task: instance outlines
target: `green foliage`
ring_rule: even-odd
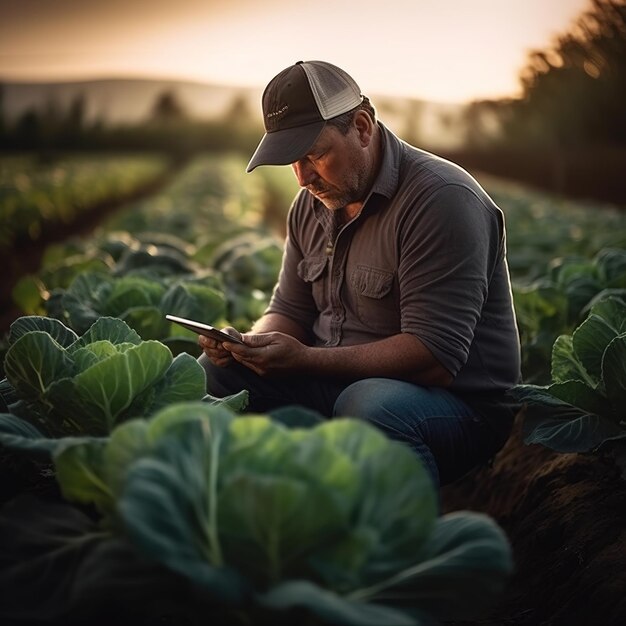
[[[255,233],[247,233],[228,240],[214,250],[210,264],[223,276],[226,296],[229,302],[229,318],[234,326],[240,328],[249,326],[248,320],[256,320],[261,316],[269,303],[269,298],[278,276],[282,259],[282,244],[276,237],[270,236],[261,237]]]
[[[521,341],[523,378],[526,383],[547,384],[550,380],[550,364],[552,347],[559,334],[570,334],[583,319],[595,301],[608,295],[623,296],[626,279],[626,213],[615,207],[589,202],[578,202],[540,193],[515,184],[484,177],[487,189],[505,213],[507,232],[507,258],[511,274],[515,308]]]
[[[548,377],[548,368],[553,344],[560,334],[570,332],[578,325],[596,302],[608,296],[626,297],[626,250],[606,248],[601,250],[591,261],[577,255],[554,260],[545,276],[528,285],[514,285],[515,306],[523,347],[523,371],[526,382],[545,383]]]
[[[246,290],[256,289],[267,292],[272,289],[276,281],[282,258],[283,245],[281,241],[272,236],[260,237],[255,233],[247,233],[236,238],[228,240],[214,251],[213,266],[223,274],[227,286],[237,289]]]
[[[139,335],[120,319],[100,317],[81,337],[55,319],[33,316],[20,318],[12,324],[4,364],[6,380],[0,390],[11,412],[38,424],[45,432],[55,436],[91,434],[100,435],[108,433],[119,422],[130,417],[147,415],[172,402],[202,398],[205,392],[205,372],[192,356],[182,354],[173,359],[170,350],[159,341],[142,341]]]
[[[541,193],[531,188],[500,179],[493,179],[481,174],[481,179],[496,202],[505,213],[507,230],[507,257],[513,281],[527,284],[544,276],[550,263],[555,259],[562,259],[575,256],[590,259],[604,248],[626,249],[626,215],[619,207],[591,201],[576,201],[552,194]]]
[[[607,298],[594,304],[584,322],[577,327],[572,335],[561,335],[554,343],[552,355],[552,383],[547,386],[522,385],[515,390],[516,396],[527,404],[524,427],[526,443],[540,443],[560,452],[582,452],[596,449],[608,441],[626,438],[626,339],[626,303],[618,298]]]
[[[172,336],[177,337],[186,336],[165,319],[165,312],[176,315],[196,319],[200,318],[209,323],[223,318],[226,310],[225,298],[222,293],[213,287],[182,279],[171,280],[130,275],[117,278],[97,273],[84,273],[77,276],[66,290],[56,290],[47,311],[59,317],[78,333],[83,333],[102,316],[115,317],[124,321],[144,338],[162,340]],[[214,280],[209,278],[209,284]]]
[[[198,355],[195,336],[164,323],[164,313],[171,313],[212,323],[224,322],[246,331],[264,311],[279,270],[282,254],[282,242],[258,226],[263,214],[264,193],[258,182],[249,181],[242,185],[243,163],[238,159],[226,158],[218,161],[205,157],[196,159],[158,198],[133,206],[127,211],[118,213],[97,236],[89,240],[75,240],[52,247],[45,254],[42,270],[37,275],[23,278],[13,291],[13,297],[24,313],[57,317],[80,333],[100,315],[113,315],[123,319],[144,337],[166,341],[174,351],[185,350]],[[169,290],[160,303],[155,295],[148,297],[148,282],[157,282]],[[111,290],[121,290],[116,307],[109,307],[107,299]],[[221,293],[209,296],[209,288],[214,288]],[[81,286],[81,280],[88,284],[87,293]],[[111,288],[111,279],[120,284]],[[123,309],[123,301],[133,305]]]
[[[37,565],[53,568],[60,549],[74,553],[73,567],[83,572],[83,577],[51,578],[56,593],[44,590],[43,597],[52,599],[46,611],[71,614],[82,601],[76,591],[89,578],[97,606],[100,590],[109,588],[112,570],[122,582],[140,573],[133,586],[148,580],[158,589],[162,575],[175,581],[161,599],[155,596],[144,610],[153,611],[153,602],[173,605],[186,580],[196,591],[192,598],[185,596],[176,613],[228,624],[242,617],[254,624],[327,623],[350,625],[431,623],[432,617],[451,619],[476,615],[489,606],[500,593],[512,568],[510,548],[501,530],[488,517],[468,512],[436,517],[437,497],[428,475],[413,452],[363,422],[342,417],[306,428],[290,428],[263,415],[237,416],[226,408],[197,402],[169,406],[149,420],[132,420],[116,427],[107,439],[73,440],[54,449],[54,460],[63,496],[74,503],[93,505],[101,517],[100,549],[108,554],[105,567],[78,548],[91,536],[72,509],[55,509],[44,525],[35,521],[37,548],[42,551]],[[0,550],[5,566],[0,574],[1,605],[13,615],[37,614],[36,606],[16,607],[9,593],[20,555],[7,558],[5,545],[0,540]],[[17,507],[0,516],[0,528],[9,529],[27,510]],[[131,545],[140,551],[125,568]],[[118,555],[107,551],[113,541],[120,542]],[[23,551],[29,549],[28,538],[20,537]],[[60,527],[72,528],[60,540]]]
[[[144,233],[143,241],[126,233],[112,233],[99,240],[68,245],[70,256],[59,262],[57,258],[63,258],[63,247],[59,246],[49,249],[45,259],[49,265],[37,276],[25,277],[14,289],[13,296],[24,312],[34,315],[46,315],[59,319],[80,335],[101,316],[116,317],[124,321],[145,339],[156,339],[164,342],[176,353],[183,351],[198,355],[197,336],[165,321],[165,313],[204,320],[208,323],[215,323],[224,319],[228,309],[220,277],[216,272],[200,269],[187,258],[190,246],[172,236]]]
[[[192,160],[171,183],[158,196],[135,204],[106,220],[102,227],[106,231],[127,231],[137,237],[146,232],[172,235],[201,250],[206,247],[213,248],[229,237],[251,230],[263,230],[263,216],[265,193],[262,179],[251,177],[245,173],[245,160],[226,152],[215,156],[201,155]],[[202,263],[206,256],[194,259]],[[288,204],[284,209],[285,215],[288,208]]]
[[[86,156],[65,158],[49,165],[38,164],[26,157],[3,158],[0,165],[0,250],[8,251],[17,241],[37,240],[41,236],[43,229],[52,224],[69,224],[81,214],[92,209],[104,201],[110,202],[128,196],[143,185],[158,178],[166,169],[167,161],[160,156]]]

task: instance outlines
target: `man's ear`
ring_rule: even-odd
[[[367,147],[372,140],[374,133],[374,123],[368,113],[362,110],[360,110],[355,113],[353,121],[359,135],[362,147]]]

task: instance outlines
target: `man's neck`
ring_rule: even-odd
[[[373,141],[369,181],[362,199],[358,201],[345,206],[343,210],[343,218],[345,222],[349,221],[358,215],[362,209],[378,175],[382,161],[382,137],[380,129],[377,124]]]

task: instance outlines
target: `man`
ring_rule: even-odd
[[[252,411],[266,411],[286,404],[302,404],[327,416],[351,416],[367,420],[395,439],[407,442],[423,460],[437,485],[451,482],[478,464],[489,461],[509,435],[513,418],[504,393],[520,380],[519,346],[505,254],[505,234],[503,214],[470,174],[449,162],[404,143],[376,120],[375,111],[354,80],[341,69],[324,61],[299,62],[283,70],[266,86],[262,104],[266,131],[246,170],[262,165],[291,165],[301,187],[288,215],[288,231],[280,276],[267,311],[244,337],[245,345],[199,338],[204,353],[199,359],[208,372],[208,392],[221,397],[248,388]]]

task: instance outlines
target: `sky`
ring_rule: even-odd
[[[288,0],[0,0],[0,80],[57,80],[126,77],[178,78],[232,85],[263,87],[277,72],[299,60],[321,59],[339,65],[353,76],[364,92],[460,103],[477,99],[519,96],[519,76],[529,50],[545,48],[587,8],[590,0],[425,0],[318,0],[311,2]]]

